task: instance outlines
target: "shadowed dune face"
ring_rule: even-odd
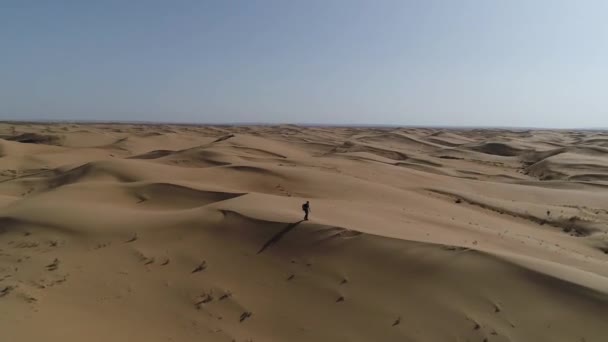
[[[0,123],[0,308],[0,340],[26,341],[340,341],[604,341],[608,335],[608,152],[608,133],[596,131],[444,130],[428,128],[358,128],[278,126],[214,127],[180,125],[58,124],[49,125]],[[310,221],[304,221],[301,204],[311,201]]]

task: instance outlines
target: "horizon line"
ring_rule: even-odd
[[[55,120],[0,120],[0,123],[25,124],[59,124],[63,123],[80,124],[113,124],[126,125],[130,124],[149,125],[166,125],[189,126],[284,126],[289,125],[303,127],[371,128],[424,128],[447,129],[482,129],[527,130],[586,130],[601,131],[608,130],[608,127],[564,127],[560,128],[554,127],[530,126],[502,126],[480,125],[446,125],[396,124],[381,124],[363,123],[357,124],[327,123],[293,123],[285,122],[281,123],[261,122],[249,122],[245,121],[239,122],[207,122],[182,122],[160,121],[130,120],[71,120],[67,119]]]

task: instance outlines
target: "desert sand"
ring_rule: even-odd
[[[588,131],[303,127],[289,125],[243,127],[179,125],[1,123],[0,128],[0,341],[240,341],[541,341],[608,342],[608,132]],[[303,221],[301,206],[308,199],[312,205],[311,220]]]

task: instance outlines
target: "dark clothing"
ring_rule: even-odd
[[[304,212],[305,213],[304,220],[308,220],[308,216],[310,211],[310,206],[308,202],[307,202],[302,205],[302,209]]]

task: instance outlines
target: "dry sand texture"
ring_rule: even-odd
[[[331,341],[537,341],[608,342],[608,132],[342,128],[260,127],[212,127],[167,125],[69,124],[4,124],[0,125],[0,341]],[[302,222],[301,203],[311,200],[311,221]]]

